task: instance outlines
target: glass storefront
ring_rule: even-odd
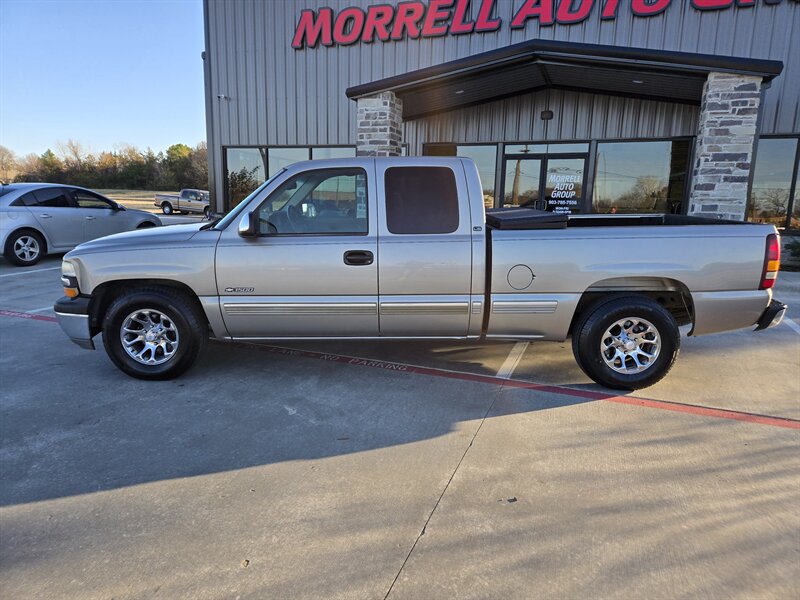
[[[586,175],[590,144],[586,143],[509,144],[504,146],[504,157],[502,206],[510,206],[527,207],[554,212],[576,214],[584,211]]]
[[[489,207],[495,206],[495,187],[497,156],[497,144],[483,145],[430,144],[426,144],[423,148],[423,156],[458,156],[472,159],[477,165],[483,189],[484,206]]]
[[[224,210],[229,211],[261,184],[279,170],[293,163],[301,161],[334,158],[346,158],[355,157],[356,153],[355,146],[337,147],[229,147],[225,149],[226,193]]]
[[[797,178],[795,174],[798,168],[798,138],[761,138],[758,143],[751,193],[748,205],[748,221],[774,224],[778,227],[788,227],[794,229],[800,227],[800,213],[798,209]],[[795,190],[791,189],[793,180],[795,181]]]
[[[691,139],[680,140],[613,142],[598,143],[597,148],[592,207],[594,213],[658,213],[681,214],[684,210],[683,201],[686,193],[691,149]]]

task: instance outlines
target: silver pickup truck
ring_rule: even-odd
[[[780,322],[786,306],[772,299],[772,289],[779,267],[779,240],[775,227],[664,215],[560,215],[527,209],[485,210],[477,166],[466,158],[418,158],[361,158],[297,163],[277,173],[221,220],[113,235],[86,243],[64,256],[62,278],[66,295],[54,307],[66,335],[84,348],[94,348],[92,338],[102,332],[107,354],[124,373],[143,379],[169,379],[189,369],[210,336],[220,340],[367,339],[510,339],[562,341],[571,336],[576,362],[594,381],[611,388],[636,389],[653,384],[669,371],[679,351],[681,325],[691,325],[691,336],[749,327],[764,329]]]
[[[154,206],[160,207],[162,211],[165,215],[188,213],[200,213],[207,217],[210,215],[209,196],[209,192],[205,190],[191,189],[183,189],[177,194],[155,194]]]

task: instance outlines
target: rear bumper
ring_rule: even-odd
[[[785,304],[776,300],[772,300],[761,316],[756,324],[755,332],[777,326],[781,323],[786,311],[787,307]]]
[[[67,297],[63,297],[55,303],[54,310],[59,324],[66,335],[75,343],[85,349],[95,349],[90,330],[89,315],[89,297],[80,296],[73,299]]]

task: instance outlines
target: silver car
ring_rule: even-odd
[[[86,241],[125,231],[162,225],[158,217],[143,211],[127,209],[107,198],[87,189],[68,185],[36,183],[17,183],[0,186],[0,246],[3,256],[12,263],[21,266],[35,265],[45,254],[65,252]]]

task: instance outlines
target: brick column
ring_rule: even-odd
[[[748,184],[757,130],[761,85],[761,77],[712,72],[704,85],[695,153],[695,161],[688,214],[744,221],[747,201]]]
[[[402,101],[392,92],[383,92],[374,96],[357,99],[357,156],[400,156],[402,140]]]

